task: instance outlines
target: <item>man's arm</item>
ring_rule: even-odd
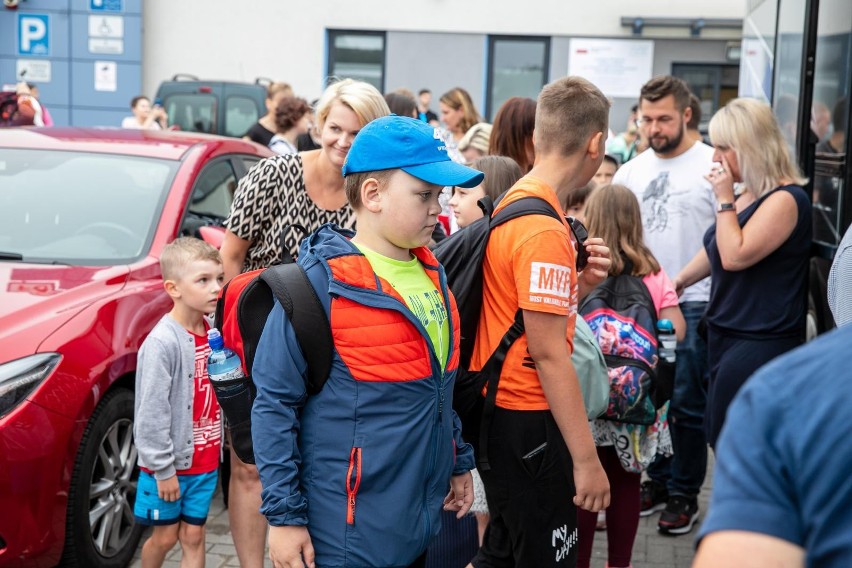
[[[573,461],[576,494],[574,504],[588,511],[597,511],[608,507],[610,500],[608,479],[599,461],[589,427],[578,380],[570,356],[565,338],[567,322],[565,316],[527,310],[523,310],[523,315],[529,353],[535,364],[540,382],[551,411],[569,450]]]
[[[779,538],[759,533],[744,531],[722,531],[706,536],[701,542],[691,568],[805,568],[805,552],[801,547]]]

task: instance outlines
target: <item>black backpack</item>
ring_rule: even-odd
[[[632,267],[629,263],[621,275],[609,277],[584,298],[579,308],[579,312],[588,324],[597,339],[603,353],[610,374],[610,398],[607,411],[599,418],[632,424],[652,425],[656,418],[656,410],[671,398],[674,374],[674,365],[659,358],[658,350],[659,340],[656,329],[657,315],[653,300],[641,277],[631,275]]]
[[[559,213],[545,200],[535,197],[524,197],[506,206],[493,216],[494,202],[487,196],[477,203],[486,215],[440,243],[433,251],[445,270],[448,286],[455,296],[460,316],[460,364],[454,390],[453,407],[462,422],[464,439],[476,449],[478,467],[486,472],[490,468],[487,447],[487,432],[495,404],[498,382],[503,363],[510,347],[524,331],[521,310],[517,312],[513,325],[506,331],[497,348],[479,372],[470,371],[470,363],[481,313],[483,289],[482,267],[490,234],[494,228],[512,219],[526,215],[545,215],[561,221]],[[480,394],[487,384],[485,399]]]
[[[292,261],[238,275],[229,281],[220,292],[213,325],[220,330],[225,344],[241,357],[245,373],[245,378],[222,382],[211,382],[228,424],[232,446],[239,459],[245,463],[255,463],[251,433],[251,408],[257,392],[250,374],[259,341],[275,299],[279,301],[292,325],[307,362],[306,390],[309,396],[320,392],[328,377],[333,353],[333,341],[327,315],[321,302],[302,267]]]

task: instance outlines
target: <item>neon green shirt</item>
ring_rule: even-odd
[[[382,255],[358,243],[353,243],[367,258],[376,274],[391,284],[396,291],[404,300],[409,309],[424,327],[427,333],[443,369],[446,365],[449,351],[449,328],[448,317],[441,293],[436,288],[417,258],[406,261],[399,261]]]

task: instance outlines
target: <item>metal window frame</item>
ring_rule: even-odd
[[[489,34],[487,38],[486,82],[484,102],[484,117],[489,121],[493,121],[493,116],[498,109],[491,108],[492,102],[492,93],[494,86],[495,43],[503,41],[510,42],[535,42],[542,43],[544,47],[544,54],[543,67],[544,71],[542,87],[548,83],[550,79],[550,69],[552,38],[550,36],[528,35],[511,35]]]
[[[376,30],[340,29],[336,29],[326,28],[326,68],[325,72],[326,82],[332,77],[332,73],[335,61],[333,56],[334,50],[334,41],[336,37],[349,35],[382,37],[381,75],[379,91],[384,93],[387,73],[387,32]]]

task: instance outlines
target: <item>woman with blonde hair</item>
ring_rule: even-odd
[[[711,291],[706,316],[710,376],[705,424],[708,443],[714,447],[730,402],[747,378],[763,364],[801,344],[804,339],[808,266],[812,232],[810,199],[801,186],[806,182],[794,163],[777,121],[768,105],[753,99],[737,98],[719,110],[710,122],[709,133],[715,149],[714,160],[720,164],[705,176],[712,185],[719,205],[716,224],[710,227],[704,238],[704,247],[674,280],[679,291],[707,276],[712,276]],[[734,192],[734,183],[742,183],[747,190],[737,198]]]
[[[221,250],[226,280],[241,272],[268,266],[284,259],[286,252],[295,257],[302,235],[292,228],[297,225],[309,232],[330,221],[344,227],[351,227],[354,222],[354,213],[347,203],[341,170],[353,138],[366,123],[390,112],[382,95],[372,86],[363,82],[346,79],[333,84],[327,88],[317,104],[316,119],[321,136],[321,149],[262,160],[239,182],[229,216],[225,224],[227,230]],[[282,232],[286,229],[283,248],[281,245]]]
[[[317,104],[316,119],[321,138],[321,149],[267,158],[256,164],[239,182],[229,216],[225,223],[226,230],[221,252],[226,281],[242,272],[268,266],[284,259],[288,255],[295,257],[304,231],[311,232],[327,222],[350,228],[355,220],[354,212],[348,204],[341,170],[355,135],[370,121],[390,113],[382,94],[367,83],[346,79],[328,86]],[[249,568],[260,568],[263,564],[267,527],[267,520],[260,514],[261,488],[256,466],[241,462],[231,450],[231,475],[229,501],[229,517],[232,534],[240,565]]]
[[[650,427],[605,420],[592,420],[590,424],[598,455],[610,483],[611,501],[605,513],[608,548],[608,567],[630,567],[633,546],[639,522],[641,474],[658,454],[672,455],[671,436],[667,425],[668,402],[657,411],[655,422]],[[628,274],[641,278],[653,302],[657,318],[672,320],[678,340],[682,340],[686,333],[685,324],[674,285],[644,242],[642,219],[638,200],[631,190],[621,185],[608,185],[592,190],[585,202],[584,215],[589,235],[602,238],[609,246],[611,262],[609,273],[611,277]],[[589,568],[598,514],[578,509],[578,522],[579,546],[577,568]]]

